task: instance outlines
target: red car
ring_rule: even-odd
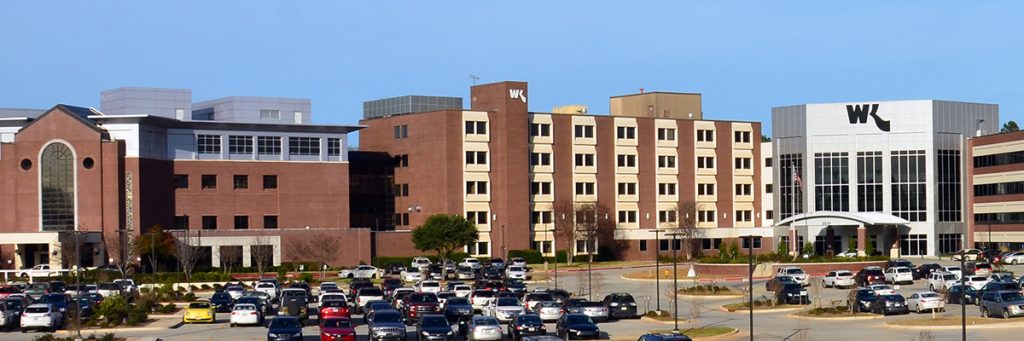
[[[322,319],[328,317],[338,317],[351,318],[350,308],[347,306],[347,302],[338,300],[340,301],[327,301],[323,302],[320,308],[318,316]]]
[[[6,298],[12,294],[21,293],[22,291],[16,287],[12,286],[6,286],[4,287],[0,287],[0,299]]]
[[[321,320],[320,327],[320,341],[356,341],[356,336],[355,325],[348,317],[341,317],[331,316]]]

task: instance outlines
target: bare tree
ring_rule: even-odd
[[[134,275],[132,266],[139,255],[138,248],[135,244],[137,239],[132,237],[128,230],[117,230],[118,233],[112,234],[108,233],[104,235],[103,242],[108,255],[112,261],[117,267],[121,274],[121,278],[124,279]]]
[[[239,265],[244,253],[242,248],[245,246],[219,246],[220,260],[220,265],[224,273],[231,273],[234,266]]]
[[[300,236],[293,236],[288,243],[288,252],[294,260],[316,262],[322,279],[324,275],[324,268],[335,256],[343,241],[339,235],[329,233],[326,231],[311,231]]]
[[[599,241],[609,245],[609,250],[622,249],[616,243],[614,236],[616,225],[612,217],[610,217],[610,210],[607,206],[597,203],[586,203],[577,205],[576,210],[576,231],[586,240],[588,255],[588,262],[592,262]]]
[[[271,243],[271,238],[266,236],[261,236],[253,237],[253,246],[251,246],[251,255],[253,263],[252,265],[256,267],[261,279],[266,268],[272,265],[274,254],[273,246]]]
[[[568,200],[558,200],[552,204],[552,208],[555,222],[555,229],[554,238],[556,261],[557,263],[558,245],[566,245],[567,256],[567,263],[571,265],[573,261],[571,249],[573,244],[578,238],[579,234],[575,223],[576,207],[572,201]]]
[[[176,238],[175,243],[174,254],[178,259],[185,274],[186,281],[191,282],[191,277],[200,257],[200,250],[198,237],[193,237],[190,230],[186,229],[187,230],[182,230],[181,237]]]
[[[704,237],[704,230],[697,227],[696,220],[696,203],[692,201],[688,201],[677,205],[675,211],[675,223],[664,223],[665,228],[674,228],[680,241],[683,253],[684,259],[688,260],[697,256],[696,253],[699,248],[700,239]]]

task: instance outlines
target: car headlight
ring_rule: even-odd
[[[619,305],[619,303],[613,302],[609,304],[611,305],[609,306],[613,306],[614,307]]]
[[[454,335],[454,331],[450,331],[446,334],[450,336],[453,335]]]
[[[424,336],[429,336],[430,334],[426,331],[424,331],[420,333]]]
[[[269,333],[268,336],[274,338],[278,337],[278,335],[274,333]]]

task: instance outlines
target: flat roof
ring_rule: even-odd
[[[701,93],[681,92],[654,91],[646,92],[633,94],[619,95],[615,96],[611,96],[608,98],[618,98],[623,97],[640,96],[652,94],[657,94],[680,95],[702,95]]]
[[[257,123],[193,120],[183,121],[160,116],[146,115],[94,115],[88,117],[99,123],[120,123],[129,124],[134,123],[152,125],[175,129],[198,129],[247,131],[252,130],[263,131],[314,133],[337,133],[346,134],[367,127],[363,125],[309,125]]]

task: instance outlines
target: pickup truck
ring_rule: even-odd
[[[39,277],[43,277],[58,276],[61,272],[65,270],[52,269],[49,264],[41,264],[33,266],[31,269],[23,269],[18,272],[18,277],[30,277],[34,278]]]

